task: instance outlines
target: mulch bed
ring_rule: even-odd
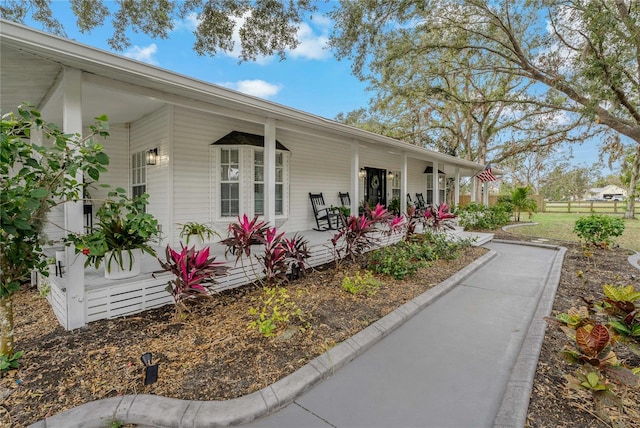
[[[290,328],[279,330],[275,337],[265,338],[257,330],[246,327],[252,319],[248,308],[260,305],[263,289],[254,285],[224,292],[210,299],[190,303],[188,313],[180,318],[172,305],[124,318],[98,321],[69,333],[60,327],[47,302],[33,290],[21,291],[14,298],[16,349],[25,351],[20,369],[12,371],[0,380],[0,425],[21,427],[89,401],[126,394],[152,394],[192,400],[225,400],[245,395],[264,387],[287,375],[409,300],[441,282],[486,252],[484,248],[467,248],[458,259],[450,261],[440,260],[421,270],[411,279],[398,281],[386,276],[378,276],[383,284],[374,296],[352,295],[343,291],[340,284],[345,275],[352,275],[357,268],[348,266],[319,268],[303,279],[291,282],[287,287],[288,295],[305,313],[305,322],[294,320]],[[152,352],[153,362],[159,364],[159,382],[143,386],[144,369],[139,357],[146,352]]]

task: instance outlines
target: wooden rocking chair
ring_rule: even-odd
[[[309,196],[312,206],[317,226],[315,230],[322,231],[326,230],[337,229],[341,223],[341,215],[338,207],[327,207],[324,200],[322,193],[317,194],[309,193]]]

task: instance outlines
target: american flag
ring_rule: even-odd
[[[496,181],[497,179],[492,172],[491,163],[487,164],[483,171],[482,171],[475,176],[482,182]]]

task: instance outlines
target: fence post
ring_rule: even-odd
[[[571,201],[568,201],[567,206],[568,213],[571,213]]]

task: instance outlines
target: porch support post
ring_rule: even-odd
[[[489,205],[489,182],[484,182],[483,185],[483,203],[485,207],[488,207]]]
[[[66,330],[76,329],[86,325],[85,283],[84,270],[84,257],[75,256],[75,247],[65,247],[65,263],[67,318]],[[63,72],[62,90],[63,127],[63,132],[82,134],[82,72],[78,70],[65,68]],[[66,233],[82,233],[84,224],[83,213],[83,201],[64,203],[64,219]],[[83,172],[78,172],[75,178],[79,184],[83,184]]]
[[[350,203],[351,201],[350,211],[352,215],[358,215],[359,203],[359,188],[360,190],[359,181],[359,144],[357,141],[351,143],[351,165],[350,172],[351,170],[350,191]]]
[[[406,216],[407,212],[407,201],[408,169],[408,159],[407,154],[405,151],[402,155],[401,166],[400,194],[400,213]]]
[[[438,170],[439,166],[437,161],[435,159],[433,162],[433,176],[432,183],[433,181],[432,188],[433,194],[432,203],[437,206],[440,202],[439,193],[439,175]]]
[[[264,216],[265,220],[271,227],[275,227],[276,223],[275,204],[276,174],[276,121],[272,118],[268,118],[265,124],[264,131]]]
[[[455,168],[454,189],[454,203],[457,207],[460,203],[460,171],[459,167]]]
[[[473,202],[477,202],[476,198],[477,188],[477,180],[474,175],[471,179],[471,190],[470,201]]]

